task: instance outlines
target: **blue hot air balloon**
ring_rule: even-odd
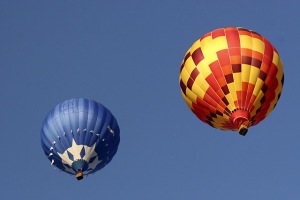
[[[81,98],[64,101],[48,113],[42,125],[41,132],[41,141],[44,152],[50,161],[52,165],[67,173],[75,175],[78,180],[82,179],[84,175],[94,173],[104,167],[110,162],[117,151],[120,140],[120,130],[117,122],[115,118],[109,110],[101,104],[95,101]]]

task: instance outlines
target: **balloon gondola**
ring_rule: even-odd
[[[84,175],[92,174],[106,166],[113,158],[117,151],[120,140],[120,130],[116,119],[108,109],[96,101],[83,98],[73,99],[67,100],[55,106],[48,114],[43,122],[40,134],[42,146],[45,154],[52,164],[59,169],[69,174],[75,175],[78,180],[82,179]]]
[[[281,94],[284,81],[283,65],[278,53],[274,46],[264,37],[254,31],[239,27],[228,27],[214,30],[206,34],[197,40],[193,44],[186,53],[181,65],[179,79],[182,95],[189,108],[203,122],[215,128],[226,130],[238,131],[242,135],[246,135],[249,127],[256,125],[268,116],[277,104]]]

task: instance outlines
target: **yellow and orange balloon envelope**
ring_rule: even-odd
[[[238,131],[242,135],[246,134],[249,127],[257,124],[269,115],[274,108],[281,95],[284,80],[283,67],[282,62],[275,47],[264,37],[253,31],[238,27],[229,27],[215,30],[206,34],[195,42],[187,52],[182,62],[179,80],[183,97],[189,107],[196,116],[202,121],[217,129]]]

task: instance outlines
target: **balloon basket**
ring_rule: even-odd
[[[248,129],[245,125],[241,125],[241,127],[239,129],[239,134],[243,136],[245,136],[247,134],[248,130]]]
[[[78,170],[77,174],[76,172],[76,176],[77,180],[82,180],[83,178],[83,172],[81,170]]]

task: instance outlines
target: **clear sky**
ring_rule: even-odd
[[[181,0],[167,1],[160,0],[154,1],[83,1],[75,0],[51,1],[30,0],[26,1],[0,0],[0,86],[1,90],[0,107],[1,143],[0,147],[1,163],[0,199],[41,199],[46,200],[60,199],[151,200],[155,199],[166,200],[200,199],[213,200],[268,200],[298,200],[300,196],[300,161],[299,106],[300,69],[298,59],[300,55],[300,25],[299,3],[290,3],[295,1],[285,1],[263,0],[243,1],[238,0],[200,1]],[[210,127],[198,120],[189,110],[180,94],[179,77],[180,65],[185,53],[195,40],[213,29],[229,26],[239,26],[254,30],[267,38],[277,49],[283,61],[285,73],[285,83],[280,101],[269,117],[258,125],[250,128],[246,138],[235,132],[225,132]],[[111,110],[117,119],[121,130],[121,142],[117,153],[111,163],[102,170],[79,181],[74,177],[53,168],[45,156],[40,144],[40,130],[42,122],[47,113],[58,103],[76,97],[90,98],[102,103]]]

